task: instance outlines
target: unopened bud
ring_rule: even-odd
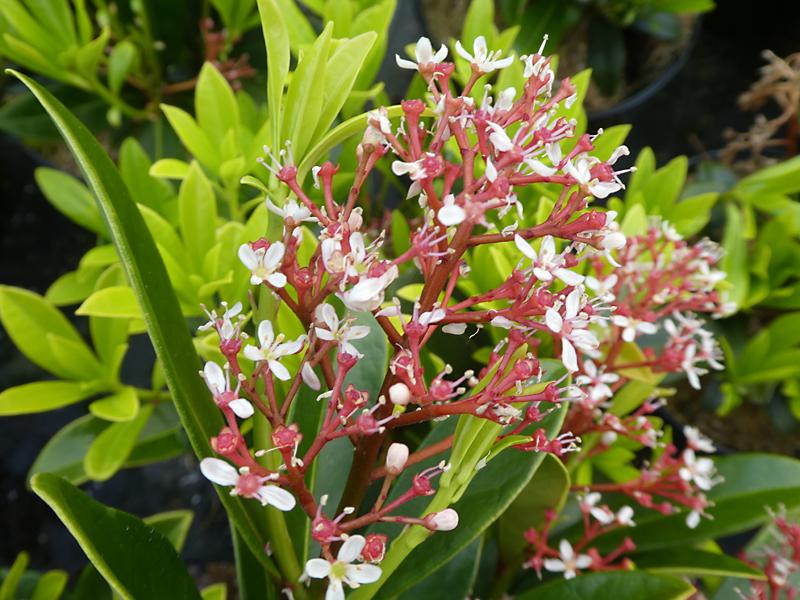
[[[436,531],[450,531],[454,529],[458,526],[459,518],[458,514],[455,510],[448,508],[436,513],[431,513],[425,517],[425,523],[428,529]]]
[[[386,458],[386,472],[392,475],[399,475],[403,470],[409,457],[409,448],[405,444],[399,443],[392,443],[388,450]]]
[[[411,398],[411,393],[407,385],[401,382],[392,385],[389,389],[389,397],[391,402],[396,405],[405,406],[408,404]]]

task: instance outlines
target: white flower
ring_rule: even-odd
[[[238,386],[236,391],[232,391],[230,387],[230,379],[227,372],[223,373],[223,369],[216,363],[209,361],[205,365],[201,374],[207,386],[212,393],[216,402],[221,406],[227,406],[240,418],[245,419],[250,417],[254,412],[253,407],[249,401],[238,397]]]
[[[344,542],[338,553],[336,561],[332,563],[324,559],[318,558],[311,559],[306,563],[305,572],[310,577],[320,579],[327,578],[329,582],[324,600],[341,600],[345,599],[343,583],[352,588],[356,588],[363,584],[373,583],[381,577],[381,568],[372,564],[351,564],[359,557],[366,541],[362,535],[353,535]]]
[[[409,388],[403,382],[398,382],[391,386],[388,391],[390,400],[394,405],[401,406],[406,406],[409,402],[411,398],[411,393]]]
[[[469,54],[463,47],[459,41],[456,41],[456,52],[463,58],[467,60],[476,67],[482,73],[488,73],[498,69],[504,68],[510,65],[514,59],[513,55],[503,59],[499,58],[502,53],[500,50],[491,52],[488,51],[485,36],[479,36],[474,40],[473,47],[473,54]]]
[[[549,282],[555,276],[568,285],[573,286],[580,284],[583,280],[583,276],[563,267],[565,260],[562,254],[556,254],[554,237],[546,235],[542,240],[540,250],[538,254],[527,240],[516,233],[515,242],[517,248],[533,263],[533,273],[540,281]]]
[[[633,520],[634,512],[633,508],[629,506],[623,506],[617,513],[615,517],[616,522],[621,526],[630,527],[634,527],[635,523]]]
[[[370,332],[369,327],[362,325],[352,325],[350,320],[340,321],[334,307],[326,302],[317,307],[315,314],[317,321],[321,323],[326,327],[316,326],[315,331],[318,338],[325,341],[333,341],[339,343],[339,351],[360,358],[364,356],[352,345],[351,341],[366,338]]]
[[[231,307],[227,309],[227,303],[223,302],[222,305],[226,309],[221,318],[217,316],[216,311],[206,312],[210,320],[198,328],[199,331],[206,331],[213,328],[217,329],[221,340],[231,340],[237,331],[233,324],[232,318],[240,314],[242,310],[242,302],[237,302]],[[223,322],[219,324],[220,319]]]
[[[383,303],[385,290],[397,277],[399,272],[396,266],[393,266],[382,275],[378,277],[367,277],[363,278],[351,288],[339,295],[347,307],[355,311],[372,311],[376,309]]]
[[[385,464],[387,473],[394,475],[398,475],[403,471],[409,456],[409,449],[407,445],[395,442],[391,444],[387,452]]]
[[[717,482],[715,478],[715,467],[712,459],[705,457],[697,458],[693,450],[688,449],[683,452],[683,460],[684,466],[679,469],[679,475],[684,481],[693,482],[699,488],[704,491],[710,490]]]
[[[275,242],[266,249],[262,248],[255,250],[247,242],[239,247],[238,255],[241,261],[251,272],[250,284],[256,285],[266,281],[275,287],[280,288],[284,287],[286,283],[286,276],[278,271],[284,256],[285,248],[282,242]]]
[[[685,426],[683,429],[683,433],[686,439],[688,447],[696,451],[708,453],[712,453],[716,451],[716,448],[711,439],[710,439],[701,433],[698,428],[691,426]]]
[[[397,160],[393,161],[391,168],[393,173],[398,176],[405,175],[407,174],[413,181],[418,181],[427,178],[427,173],[423,165],[423,159],[419,160],[410,162],[405,162]]]
[[[575,379],[575,383],[579,386],[585,386],[589,387],[587,393],[593,405],[612,397],[613,393],[609,385],[615,383],[619,380],[619,375],[615,373],[606,373],[598,369],[594,362],[587,359],[584,363],[584,370],[585,374],[581,374]]]
[[[586,155],[582,155],[575,158],[574,162],[569,159],[564,168],[566,173],[575,179],[578,184],[582,185],[586,185],[590,193],[599,199],[605,198],[611,194],[615,193],[625,186],[615,177],[610,181],[601,181],[596,177],[591,174],[591,169],[602,161],[594,157]]]
[[[701,516],[700,512],[692,510],[687,514],[685,522],[688,528],[693,529],[697,527],[700,522]]]
[[[575,346],[584,351],[593,351],[600,344],[595,336],[585,328],[589,325],[588,319],[580,315],[582,292],[578,289],[574,289],[567,297],[565,304],[565,312],[563,317],[555,308],[548,308],[545,314],[545,323],[550,330],[560,335],[562,348],[562,362],[571,373],[578,370],[577,354]]]
[[[509,137],[504,128],[497,123],[489,122],[488,127],[492,129],[492,133],[489,136],[489,140],[498,151],[503,152],[508,152],[514,148],[514,142]]]
[[[600,280],[592,276],[587,276],[585,282],[588,288],[595,292],[596,296],[605,302],[613,302],[616,296],[614,290],[618,281],[618,277],[616,274],[612,274],[604,279]]]
[[[658,331],[658,327],[653,323],[637,319],[633,317],[621,315],[613,315],[612,322],[619,327],[623,328],[622,339],[626,342],[633,342],[638,334],[645,334],[650,335],[654,334]]]
[[[434,54],[430,40],[426,37],[421,37],[418,41],[415,48],[415,53],[416,63],[407,59],[402,58],[396,54],[396,63],[401,68],[413,70],[418,70],[428,64],[439,64],[447,57],[448,51],[447,47],[443,43],[438,51]]]
[[[459,517],[458,512],[451,508],[448,508],[438,512],[428,515],[425,520],[429,525],[429,528],[438,531],[450,531],[456,528],[459,522]]]
[[[455,203],[455,198],[453,194],[448,194],[443,200],[443,205],[439,210],[437,214],[438,220],[447,227],[458,225],[466,219],[466,213],[464,209]]]
[[[708,373],[707,369],[702,368],[697,365],[697,359],[696,355],[697,351],[697,346],[694,344],[690,344],[686,349],[681,365],[681,369],[686,373],[688,381],[693,388],[698,390],[701,389],[700,376],[704,375]]]
[[[317,219],[311,215],[311,211],[304,205],[295,200],[286,200],[282,207],[276,205],[267,197],[265,201],[266,206],[269,211],[281,217],[282,220],[291,220],[296,223],[305,222],[317,222]]]
[[[591,557],[585,554],[580,554],[576,556],[572,546],[566,539],[561,539],[559,546],[560,559],[545,559],[544,564],[545,569],[552,572],[564,572],[564,579],[571,579],[577,576],[577,571],[588,568],[592,563]]]
[[[201,471],[205,477],[217,485],[234,487],[230,494],[258,499],[264,506],[270,505],[282,511],[288,511],[295,507],[296,502],[294,496],[289,492],[275,485],[265,485],[269,478],[253,474],[245,466],[238,471],[235,467],[218,458],[204,458],[200,464]]]
[[[291,355],[299,352],[305,341],[305,336],[300,336],[296,340],[283,343],[284,335],[279,335],[276,339],[271,321],[265,320],[258,325],[258,336],[260,347],[247,345],[244,350],[245,357],[254,361],[266,361],[270,370],[278,379],[287,380],[291,377],[289,370],[278,361],[284,356]]]

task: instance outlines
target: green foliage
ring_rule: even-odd
[[[568,580],[555,580],[520,596],[520,600],[559,600],[565,598],[580,600],[612,600],[616,598],[624,598],[628,600],[686,600],[694,594],[694,588],[683,580],[677,577],[639,572],[614,571],[606,573],[595,573]]]

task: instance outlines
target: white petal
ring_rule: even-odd
[[[279,273],[275,272],[277,273],[273,273],[267,277],[267,281],[275,288],[282,288],[286,285],[287,281],[286,277],[283,273]]]
[[[583,282],[584,276],[565,268],[559,268],[554,271],[554,274],[566,284],[572,286],[576,286]]]
[[[562,338],[562,361],[567,369],[571,372],[574,372],[578,370],[578,364],[576,352],[574,347],[566,338]]]
[[[545,569],[551,572],[563,572],[565,569],[565,565],[561,560],[555,559],[545,559],[544,564]]]
[[[261,347],[267,347],[271,345],[275,338],[272,323],[268,320],[264,320],[259,323],[258,330],[258,337]]]
[[[249,244],[245,243],[240,246],[238,250],[238,255],[241,261],[247,268],[251,270],[257,267],[259,263],[258,257],[254,250],[250,246]]]
[[[255,346],[251,345],[247,345],[244,349],[244,355],[248,360],[256,361],[263,360],[264,356],[260,349]]]
[[[576,562],[576,567],[581,570],[589,567],[593,562],[590,556],[582,554],[577,557]]]
[[[316,314],[317,318],[327,325],[328,329],[331,331],[337,330],[339,325],[339,320],[335,308],[326,302],[318,307]]]
[[[348,328],[347,339],[351,340],[355,340],[362,339],[366,337],[370,334],[371,330],[368,326],[359,325],[355,325]]]
[[[361,584],[367,584],[372,583],[380,579],[382,572],[381,568],[379,566],[371,564],[359,564],[357,565],[348,565],[346,568],[346,576],[348,580]]]
[[[472,62],[473,58],[463,47],[458,39],[455,44],[456,48],[456,52],[463,58],[468,61]]]
[[[359,556],[366,542],[365,538],[360,535],[352,535],[344,542],[337,555],[338,560],[345,563],[351,563]]]
[[[538,260],[537,254],[529,242],[522,237],[518,234],[516,234],[514,240],[517,247],[524,255],[532,261]]]
[[[556,310],[549,308],[546,312],[545,317],[545,321],[548,327],[554,332],[559,333],[563,326],[563,320],[560,314]]]
[[[274,351],[275,355],[284,356],[295,354],[302,348],[305,342],[305,336],[301,336],[295,340],[279,344]]]
[[[204,365],[204,377],[214,393],[223,393],[226,389],[226,380],[222,368],[214,362],[210,361]]]
[[[439,49],[433,57],[433,62],[440,63],[447,57],[448,53],[448,49],[446,45],[442,44]]]
[[[281,380],[286,381],[290,379],[291,375],[286,367],[276,360],[269,360],[268,363],[270,372],[276,377]]]
[[[571,561],[574,557],[574,551],[572,546],[568,540],[562,539],[559,544],[559,553],[561,557],[564,561]]]
[[[486,41],[485,37],[481,35],[476,38],[473,43],[473,50],[476,58],[479,57],[484,57],[488,54],[488,50]]]
[[[635,327],[629,327],[624,328],[622,335],[622,339],[627,342],[633,342],[636,336],[636,331]]]
[[[269,504],[282,511],[288,511],[294,508],[296,501],[293,495],[289,492],[275,485],[268,485],[260,488],[258,494],[259,498],[263,504]]]
[[[280,242],[274,242],[266,251],[263,261],[264,266],[270,270],[274,270],[280,265],[285,253],[285,246]]]
[[[318,391],[321,389],[321,383],[318,377],[311,366],[307,363],[304,363],[301,372],[301,376],[303,381],[313,390]]]
[[[239,474],[235,468],[227,462],[217,458],[204,458],[200,464],[200,468],[203,475],[212,482],[224,486],[233,486],[238,482]]]
[[[396,63],[400,68],[412,70],[417,70],[417,64],[407,59],[402,58],[396,54],[395,57]]]
[[[454,204],[450,204],[442,207],[437,214],[438,220],[447,227],[457,225],[463,222],[466,217],[466,213],[463,208]]]
[[[248,418],[253,415],[254,409],[251,403],[245,399],[239,398],[230,402],[228,405],[231,409],[239,418],[244,419]]]
[[[345,600],[345,596],[341,580],[335,579],[331,579],[328,586],[326,591],[325,600]]]
[[[328,577],[331,569],[331,565],[328,561],[321,558],[314,558],[307,561],[305,571],[310,577],[319,579]]]
[[[442,326],[442,331],[448,334],[455,335],[461,335],[466,331],[467,327],[467,323],[450,323]]]
[[[427,64],[433,60],[433,52],[430,40],[426,37],[421,37],[418,41],[415,48],[415,54],[418,64]]]
[[[580,290],[575,289],[567,296],[566,303],[566,314],[567,318],[574,318],[578,313],[580,308],[581,294]]]

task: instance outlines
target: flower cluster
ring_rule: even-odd
[[[239,247],[239,258],[262,293],[251,295],[252,311],[225,306],[221,317],[214,311],[204,329],[216,331],[224,364],[209,362],[201,373],[227,424],[210,442],[218,457],[204,458],[200,468],[209,479],[236,494],[282,510],[304,510],[322,553],[307,563],[303,580],[328,579],[328,598],[343,598],[343,588],[372,583],[381,577],[380,563],[391,541],[384,535],[358,535],[365,527],[382,522],[421,526],[432,532],[452,530],[460,516],[450,508],[420,516],[403,514],[408,501],[436,493],[437,478],[450,468],[445,460],[415,473],[408,483],[398,477],[419,462],[446,454],[454,438],[416,452],[392,439],[401,427],[461,415],[472,415],[502,425],[498,440],[511,439],[516,449],[561,454],[578,449],[580,440],[568,432],[550,438],[538,424],[555,406],[573,400],[578,389],[597,406],[607,400],[618,385],[620,345],[655,331],[657,319],[683,311],[707,309],[714,297],[711,251],[697,251],[679,241],[637,238],[629,248],[611,212],[587,208],[592,196],[603,198],[624,187],[613,164],[629,151],[622,145],[605,161],[592,154],[595,137],[575,134],[576,121],[563,115],[577,95],[569,78],[556,85],[549,59],[540,52],[523,58],[525,82],[520,91],[508,87],[495,95],[489,84],[480,103],[473,98],[473,89],[486,74],[508,67],[515,59],[487,49],[484,38],[475,39],[472,54],[457,43],[457,53],[471,64],[471,78],[459,90],[446,46],[435,52],[425,37],[416,46],[416,62],[398,58],[399,67],[417,69],[428,85],[428,102],[417,99],[402,101],[402,119],[394,123],[384,108],[369,113],[349,193],[337,199],[334,184],[338,168],[329,161],[311,170],[320,201],[307,191],[289,146],[262,161],[289,199],[267,199],[267,208],[283,220],[281,239],[258,239]],[[365,184],[380,160],[390,161],[391,172],[408,183],[408,193],[420,206],[408,250],[393,258],[384,246],[385,236],[369,227],[358,204]],[[439,335],[466,335],[470,329],[492,328],[500,338],[483,369],[458,373],[425,360],[429,339]],[[310,490],[306,474],[327,444],[337,439],[347,439],[356,449],[342,501],[329,513],[326,496]],[[493,243],[518,254],[519,263],[497,286],[465,295],[458,284],[471,276],[467,257],[479,247]],[[358,387],[347,377],[362,357],[361,340],[381,335],[392,349],[389,364],[377,395]],[[692,366],[715,355],[689,317],[676,321],[669,352]],[[535,208],[524,206],[517,193],[531,185],[548,185],[559,198],[542,222],[530,224]],[[293,415],[303,387],[316,391],[324,409],[317,430],[303,430]],[[590,564],[564,542],[557,556],[543,546],[540,555],[544,568],[572,574]],[[401,272],[415,271],[423,289],[412,306],[404,306],[392,291]],[[272,431],[270,448],[256,448],[240,423],[259,412]],[[552,347],[577,385],[543,371],[537,349]],[[276,302],[295,316],[303,330],[288,337],[274,327]],[[632,292],[647,275],[645,256],[659,293],[645,302],[634,302]],[[665,283],[653,274],[681,254],[682,271]],[[675,358],[652,357],[655,369],[672,370]],[[591,564],[603,569],[615,559],[588,554]],[[312,252],[300,252],[306,230],[316,239]],[[375,484],[374,502],[364,503],[369,485]],[[613,516],[618,526],[630,520],[628,513]],[[656,303],[663,307],[661,312],[641,308]]]
[[[786,512],[783,508],[778,512],[770,512],[774,531],[772,537],[760,550],[749,556],[743,554],[741,558],[765,573],[766,580],[755,580],[750,582],[750,588],[746,592],[736,587],[736,591],[743,600],[771,600],[781,598],[789,600],[798,597],[800,590],[795,582],[797,574],[800,573],[800,524],[790,521],[787,516]]]

